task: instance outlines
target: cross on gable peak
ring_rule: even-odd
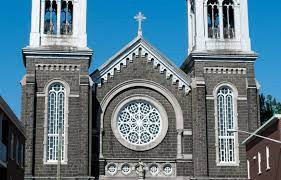
[[[146,18],[142,13],[143,12],[140,12],[133,18],[137,20],[135,21],[138,21],[138,35],[139,37],[142,36],[142,22],[147,19]]]

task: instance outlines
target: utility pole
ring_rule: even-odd
[[[61,146],[62,142],[61,144],[62,138],[62,131],[61,126],[59,126],[59,130],[58,145],[58,149],[57,151],[58,155],[58,159],[57,163],[58,161],[57,168],[57,180],[61,180],[61,148],[62,150]]]

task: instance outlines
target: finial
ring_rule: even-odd
[[[138,21],[138,36],[141,37],[142,35],[142,21],[146,20],[146,17],[140,12],[133,18],[137,20],[135,21]]]

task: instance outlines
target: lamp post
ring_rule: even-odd
[[[255,134],[256,133],[251,133],[246,131],[240,130],[228,130],[228,132],[232,133],[237,132],[238,133],[239,132],[247,134],[258,137],[264,139],[271,141],[276,143],[281,144],[281,141],[280,141],[273,139],[263,136]]]

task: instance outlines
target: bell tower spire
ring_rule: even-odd
[[[221,50],[251,52],[251,44],[249,36],[248,11],[248,0],[188,0],[188,15],[189,47],[189,53],[194,52],[214,51]]]
[[[32,16],[30,40],[30,47],[53,46],[68,46],[80,48],[84,48],[87,47],[86,21],[86,8],[87,0],[81,0],[77,1],[75,0],[32,0]]]

